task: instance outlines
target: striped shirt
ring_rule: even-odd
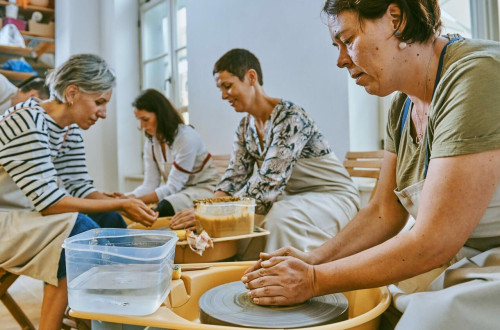
[[[75,197],[82,198],[96,190],[86,168],[86,161],[83,140],[80,128],[75,124],[62,128],[40,107],[35,99],[31,99],[25,102],[10,108],[0,117],[0,170],[4,169],[17,186],[39,212],[56,203],[68,194]]]

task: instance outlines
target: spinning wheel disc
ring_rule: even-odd
[[[315,297],[301,304],[289,306],[259,306],[250,301],[247,295],[248,291],[240,280],[221,285],[207,291],[199,298],[200,322],[207,324],[267,328],[293,328],[322,325],[346,320],[348,316],[348,302],[345,296],[339,293]]]

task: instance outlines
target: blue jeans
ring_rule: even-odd
[[[103,213],[85,214],[79,213],[75,222],[75,224],[71,232],[68,237],[71,237],[91,229],[100,228],[126,228],[126,224],[123,218],[120,213],[116,212],[101,212]],[[57,278],[60,279],[67,277],[66,276],[65,250],[63,248],[60,258],[58,266]]]

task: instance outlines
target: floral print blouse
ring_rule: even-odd
[[[256,199],[256,213],[265,214],[269,211],[273,203],[285,188],[298,159],[320,157],[328,154],[332,151],[326,139],[319,130],[312,118],[300,107],[289,101],[282,100],[273,110],[265,126],[263,149],[261,146],[253,116],[248,115],[242,119],[237,129],[231,159],[229,165],[216,189],[226,192],[231,195],[252,197]],[[257,163],[258,171],[254,174],[254,167]]]

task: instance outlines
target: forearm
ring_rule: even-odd
[[[149,204],[156,203],[160,200],[159,199],[156,193],[156,192],[151,192],[153,193],[146,194],[138,197],[138,199],[142,200],[144,203]]]
[[[56,203],[50,206],[41,212],[44,215],[57,214],[70,212],[91,213],[111,211],[119,211],[123,210],[124,203],[127,201],[123,199],[117,199],[107,198],[103,199],[97,198],[87,198],[94,193],[93,193],[85,198],[77,198],[69,196],[64,197]],[[98,195],[94,195],[91,197],[95,197]]]
[[[103,199],[101,200],[114,199],[111,197],[107,196],[100,192],[96,191],[95,191],[85,196],[85,199],[91,199],[96,200]]]
[[[398,233],[404,226],[408,218],[407,213],[401,208],[389,211],[385,211],[372,202],[366,207],[360,210],[356,216],[352,219],[342,231],[319,247],[309,253],[312,264],[320,264],[350,256],[379,244],[389,239]]]
[[[447,261],[435,251],[442,251],[431,242],[423,242],[418,239],[414,233],[404,232],[379,245],[351,256],[323,264],[314,266],[315,280],[315,295],[322,295],[327,293],[347,291],[388,285],[420,274],[440,266]]]

